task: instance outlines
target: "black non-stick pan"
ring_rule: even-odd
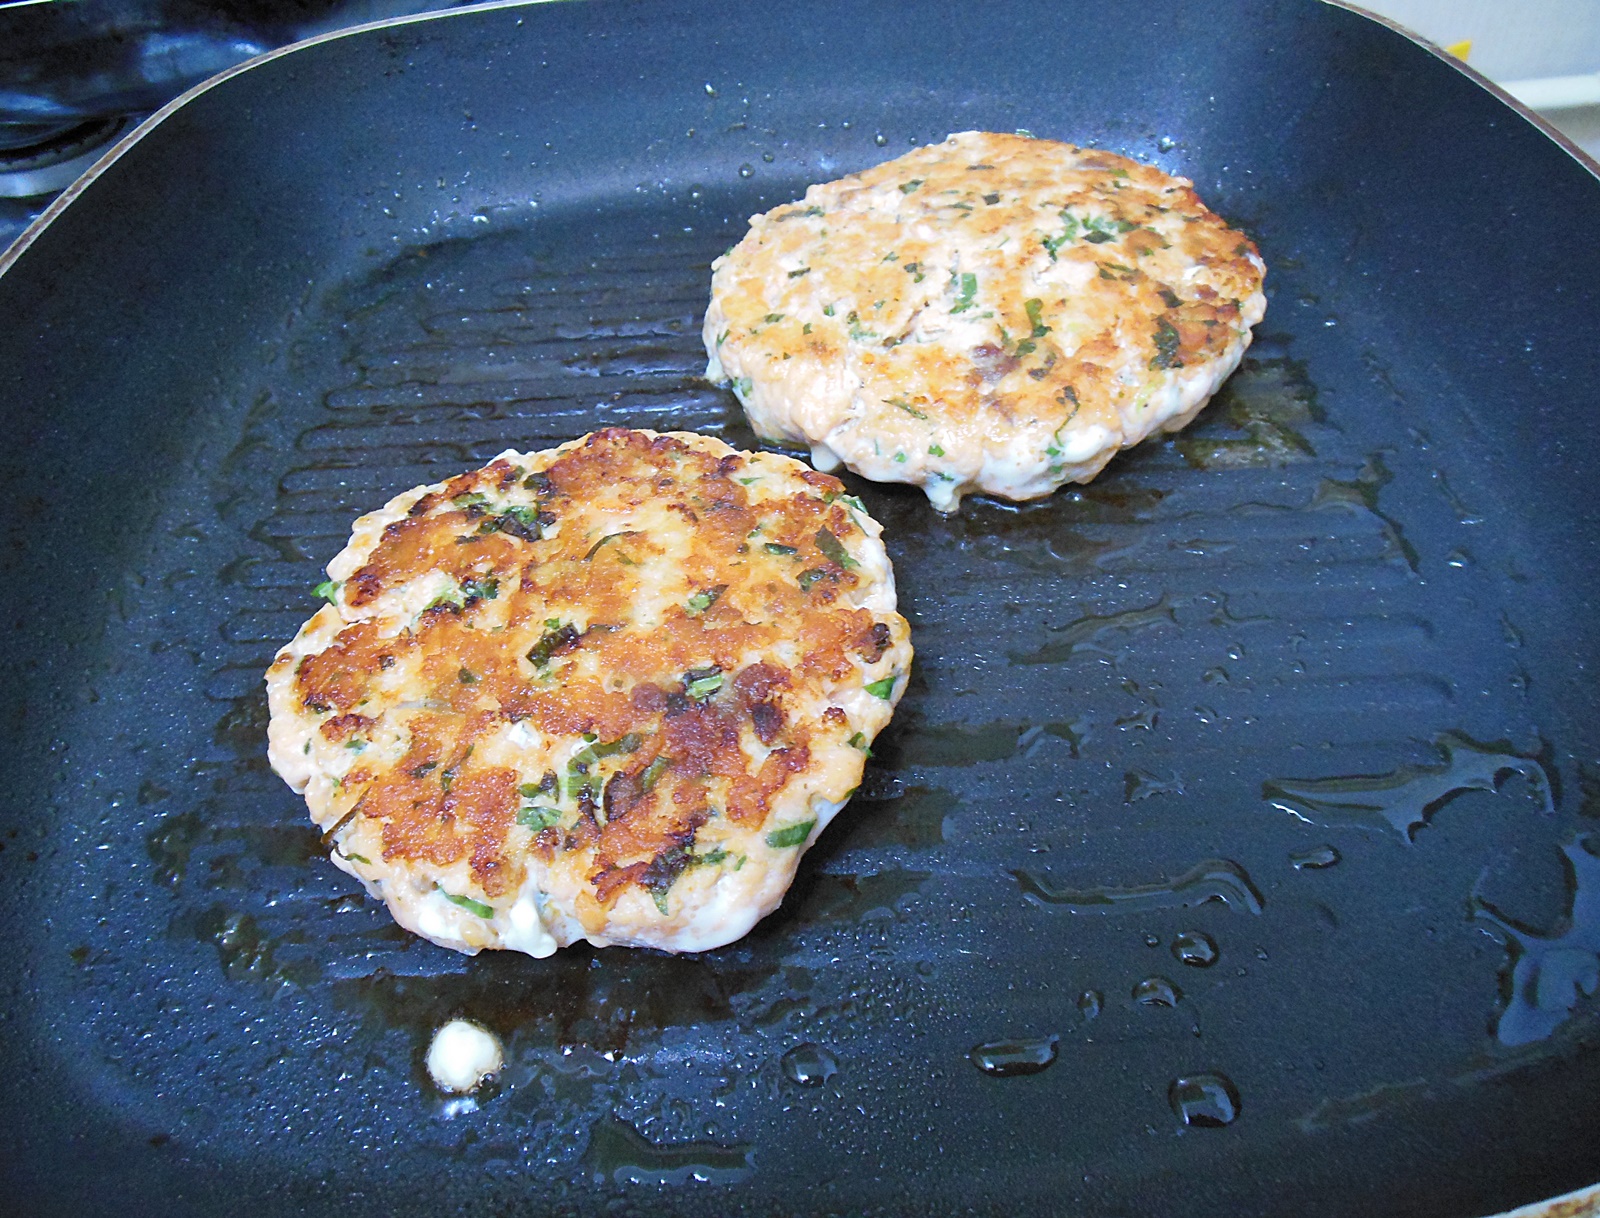
[[[597,2],[490,8],[366,30],[269,57],[171,108],[0,263],[5,755],[0,846],[0,1211],[20,1215],[871,1214],[1474,1215],[1600,1180],[1600,719],[1598,705],[1600,179],[1454,63],[1357,13],[1304,0],[759,5]],[[975,500],[944,520],[912,489],[852,482],[884,529],[919,655],[911,687],[855,801],[807,858],[786,903],[743,942],[698,957],[616,949],[464,958],[406,935],[324,860],[301,804],[265,765],[262,669],[316,605],[310,591],[356,515],[403,488],[613,424],[698,430],[754,445],[730,394],[704,383],[699,329],[711,263],[750,216],[823,180],[973,127],[1104,145],[1181,173],[1263,249],[1272,303],[1245,365],[1187,434],[1125,454],[1095,483],[1022,508]],[[432,1030],[460,1013],[504,1039],[507,1068],[470,1102],[446,1102],[421,1066]]]

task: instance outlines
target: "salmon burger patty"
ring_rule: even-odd
[[[906,682],[913,653],[878,525],[835,479],[778,454],[744,454],[703,435],[608,429],[542,453],[505,452],[482,469],[405,492],[355,523],[350,544],[328,565],[327,603],[278,654],[268,673],[270,762],[307,803],[337,866],[359,879],[408,930],[463,952],[502,947],[542,956],[580,940],[697,952],[735,940],[779,904],[803,853],[859,785],[869,744],[888,721]]]
[[[1188,181],[1115,154],[1019,135],[965,132],[852,176],[810,187],[802,200],[753,217],[747,237],[713,264],[712,295],[703,330],[712,381],[730,383],[759,435],[771,442],[808,444],[820,470],[844,464],[869,479],[920,485],[940,511],[952,511],[969,491],[1026,501],[1093,478],[1119,449],[1188,424],[1238,364],[1265,309],[1263,264],[1253,243],[1204,207]]]

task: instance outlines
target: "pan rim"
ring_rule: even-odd
[[[1472,66],[1435,43],[1393,20],[1348,0],[1321,0],[1328,6],[1349,11],[1399,34],[1483,88],[1556,143],[1594,176],[1600,179],[1600,161],[1593,157],[1537,112]]]
[[[314,46],[379,30],[429,22],[461,15],[563,2],[569,0],[481,0],[462,6],[374,20],[326,32],[280,46],[241,61],[190,87],[144,119],[103,153],[69,185],[6,247],[0,250],[0,277],[4,276],[49,225],[99,176],[168,118],[190,102],[231,79],[283,57]]]
[[[0,250],[0,277],[4,276],[55,219],[115,162],[182,107],[231,78],[291,54],[336,39],[422,23],[463,14],[526,8],[554,2],[550,0],[484,0],[460,7],[385,18],[319,34],[272,49],[238,63],[194,85],[143,120],[110,147],[55,199],[9,246]],[[1468,77],[1549,137],[1595,177],[1600,178],[1600,163],[1531,109],[1475,69],[1433,43],[1393,21],[1347,0],[1323,0],[1329,7],[1347,10],[1392,30]],[[1600,1182],[1502,1213],[1495,1218],[1590,1218],[1600,1214]]]

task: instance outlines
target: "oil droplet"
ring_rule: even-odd
[[[1056,889],[1027,871],[1012,871],[1025,896],[1036,903],[1066,908],[1073,913],[1118,911],[1137,912],[1194,907],[1209,901],[1220,901],[1231,909],[1242,909],[1257,915],[1263,911],[1263,900],[1247,873],[1237,863],[1222,859],[1207,859],[1173,881],[1120,888]]]
[[[1055,1062],[1058,1050],[1058,1036],[1053,1035],[1040,1038],[986,1042],[973,1047],[969,1052],[969,1060],[984,1073],[998,1077],[1006,1077],[1039,1073]]]
[[[727,1147],[708,1142],[653,1143],[613,1114],[594,1125],[584,1159],[599,1180],[618,1183],[683,1185],[690,1181],[729,1184],[747,1179],[753,1167],[753,1147],[738,1145]]]
[[[1454,795],[1467,790],[1497,791],[1500,778],[1509,773],[1521,774],[1546,815],[1554,815],[1549,777],[1538,760],[1479,742],[1452,730],[1434,740],[1444,760],[1438,765],[1407,765],[1386,775],[1274,780],[1263,784],[1262,797],[1278,808],[1306,822],[1388,826],[1410,843],[1438,808]]]
[[[784,1072],[789,1079],[801,1086],[810,1087],[820,1086],[838,1072],[838,1061],[828,1049],[809,1042],[794,1047],[784,1054],[781,1063]]]
[[[775,159],[775,154],[769,151],[762,153],[762,160],[766,163],[772,163]]]
[[[1093,1020],[1100,1014],[1103,1004],[1103,998],[1100,992],[1090,989],[1082,992],[1077,999],[1077,1008],[1085,1021]]]
[[[1472,920],[1482,924],[1509,949],[1506,971],[1502,975],[1503,1008],[1495,1022],[1495,1034],[1500,1043],[1513,1047],[1546,1038],[1570,1017],[1583,995],[1594,995],[1600,988],[1600,840],[1580,837],[1563,845],[1570,889],[1570,911],[1556,934],[1542,936],[1509,920],[1475,894],[1470,901]]]
[[[1195,931],[1189,931],[1179,934],[1172,944],[1171,951],[1174,957],[1183,964],[1199,968],[1210,967],[1219,957],[1219,951],[1214,940],[1203,932]]]
[[[882,147],[887,145],[888,141],[887,137],[880,132],[874,135],[874,141],[875,145]]]
[[[708,82],[704,84],[705,93],[710,97],[714,98],[718,96],[718,92],[712,84]]]
[[[1332,868],[1341,861],[1341,855],[1333,846],[1325,844],[1289,856],[1290,863],[1297,870]]]
[[[1232,1081],[1220,1073],[1204,1073],[1175,1079],[1169,1084],[1168,1099],[1173,1111],[1185,1125],[1200,1127],[1221,1127],[1229,1125],[1236,1119],[1240,1109],[1239,1095]]]
[[[748,163],[739,166],[738,173],[741,178],[750,178],[754,172],[753,166]]]
[[[1153,976],[1136,984],[1132,991],[1132,998],[1136,1005],[1175,1008],[1182,997],[1181,991],[1171,981],[1159,976]]]

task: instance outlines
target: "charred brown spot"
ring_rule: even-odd
[[[334,717],[324,722],[319,730],[326,739],[334,743],[342,743],[372,727],[376,721],[366,716],[355,713],[346,713]]]
[[[859,653],[867,664],[876,663],[888,649],[892,641],[892,631],[886,623],[874,622],[867,636],[859,646]]]
[[[784,715],[779,707],[771,703],[764,702],[753,707],[751,713],[752,721],[756,734],[763,744],[770,745],[777,738],[783,727]]]

